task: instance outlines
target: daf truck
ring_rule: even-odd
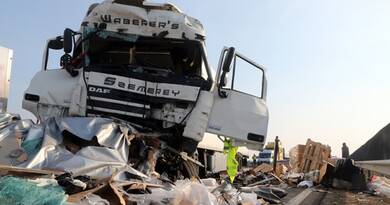
[[[82,21],[80,30],[65,29],[63,34],[48,40],[44,50],[43,59],[41,68],[32,79],[24,95],[23,108],[31,112],[41,121],[56,116],[105,117],[128,122],[144,133],[152,133],[183,158],[190,159],[196,153],[198,144],[206,133],[231,139],[235,146],[245,146],[251,149],[260,150],[263,146],[266,139],[268,122],[268,109],[266,104],[267,90],[267,81],[265,68],[240,53],[233,47],[226,47],[222,49],[219,62],[215,70],[210,65],[205,46],[206,34],[200,21],[183,13],[179,8],[171,4],[160,4],[141,1],[119,0],[107,0],[101,3],[91,5]],[[52,50],[63,51],[63,55],[58,59],[48,59]],[[59,61],[59,68],[48,68],[48,62]],[[256,93],[247,92],[239,86],[255,88]],[[251,76],[242,74],[247,69],[257,74]],[[200,164],[195,160],[183,160],[192,164]],[[253,82],[248,81],[250,76]]]

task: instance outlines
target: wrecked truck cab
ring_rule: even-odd
[[[227,50],[223,51],[216,77],[212,76],[205,50],[205,34],[202,24],[197,20],[182,13],[175,7],[165,4],[149,4],[137,5],[123,1],[105,1],[100,4],[94,4],[89,10],[81,25],[80,32],[75,32],[67,29],[62,37],[56,37],[57,43],[49,40],[42,64],[43,69],[35,75],[24,95],[23,108],[31,112],[41,121],[53,116],[97,116],[117,119],[135,124],[146,131],[158,133],[162,139],[175,148],[192,154],[206,131],[233,139],[236,145],[257,149],[262,147],[267,133],[268,111],[265,103],[266,89],[266,81],[264,69],[237,52],[234,52],[229,65],[223,60]],[[232,75],[231,81],[235,82],[234,76],[240,68],[235,62],[241,58],[262,72],[262,76],[255,78],[262,84],[259,97],[238,90],[233,87],[227,88],[221,80],[221,76]],[[62,42],[65,53],[60,59],[61,69],[47,70],[49,48],[57,49],[61,47],[58,42]],[[223,64],[233,69],[221,70]],[[69,46],[69,41],[74,43]]]

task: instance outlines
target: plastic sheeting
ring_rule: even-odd
[[[195,205],[199,204],[208,205],[212,205],[217,204],[217,201],[216,197],[209,192],[206,186],[203,185],[198,183],[186,180],[182,180],[184,181],[180,181],[176,182],[176,189],[175,187],[176,192],[175,199],[170,203],[173,204],[178,204],[176,205],[182,204]]]
[[[42,145],[38,153],[21,166],[28,168],[46,168],[59,169],[71,172],[75,175],[88,175],[97,178],[102,178],[109,177],[116,171],[124,169],[133,169],[127,165],[128,157],[128,147],[130,144],[128,137],[129,130],[134,130],[130,127],[122,127],[123,125],[113,122],[113,120],[101,118],[73,118],[52,118],[45,122],[41,127],[37,127],[37,131],[29,134],[26,140],[33,139],[42,138]],[[89,141],[96,137],[98,142],[101,147],[97,146],[89,146],[82,148],[75,154],[71,153],[62,145],[63,139],[62,133],[66,131],[82,139]]]
[[[175,185],[161,181],[156,178],[146,176],[128,164],[129,147],[132,139],[136,134],[136,130],[129,125],[115,122],[109,119],[84,117],[50,118],[40,124],[19,123],[22,121],[8,119],[0,114],[0,119],[4,119],[5,127],[13,126],[9,133],[24,132],[21,145],[25,152],[29,154],[28,160],[19,166],[28,168],[43,169],[57,169],[69,172],[74,176],[86,175],[94,179],[110,179],[110,186],[114,187],[127,200],[141,204],[193,204],[216,205],[245,204],[258,204],[256,193],[242,193],[236,189],[229,183],[225,182],[218,184],[215,179],[204,179],[200,182],[187,180],[177,181]],[[29,181],[12,177],[13,182],[3,194],[0,177],[0,199],[9,196],[13,197],[12,200],[23,200],[20,204],[61,204],[65,200],[62,188],[59,192],[50,188],[59,188],[57,181],[49,178]],[[142,194],[134,194],[125,187],[129,182],[143,184],[145,183],[155,185],[155,187]],[[107,204],[109,199],[94,194],[90,194],[77,203],[92,205]],[[33,200],[50,200],[43,202],[25,203],[26,197],[33,196],[41,196]],[[87,141],[86,145],[78,146],[77,140],[82,140],[82,144]],[[51,195],[45,198],[46,190],[51,190]],[[70,149],[69,145],[74,142],[75,149]],[[27,190],[19,190],[20,188],[29,189],[34,187],[33,191]],[[0,129],[1,135],[5,129]],[[236,155],[232,153],[232,158]],[[78,181],[85,186],[82,181]],[[21,198],[19,193],[23,193]],[[25,193],[35,193],[30,195]],[[16,194],[10,192],[18,192]]]
[[[7,114],[0,114],[0,136],[6,137],[12,133],[19,132],[24,132],[25,136],[21,145],[28,155],[28,160],[19,166],[22,167],[40,169],[45,168],[62,170],[73,173],[75,175],[88,175],[97,178],[104,178],[112,176],[113,172],[123,171],[127,171],[138,175],[145,176],[128,165],[128,147],[135,131],[130,125],[117,123],[110,119],[100,118],[77,117],[57,118],[51,118],[40,124],[34,124],[30,121],[20,121],[18,116]],[[100,146],[86,146],[77,151],[75,154],[66,149],[64,145],[64,132],[71,133],[72,137],[80,138],[86,141],[92,141],[95,137]]]
[[[369,189],[373,191],[374,191],[374,193],[381,196],[386,196],[384,197],[390,198],[390,181],[389,179],[385,177],[373,176],[370,183],[369,184]]]

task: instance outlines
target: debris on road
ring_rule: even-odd
[[[307,173],[307,174],[312,176],[311,180],[312,180],[317,183],[320,183],[322,179],[326,172],[327,166],[328,163],[331,156],[331,149],[329,146],[323,145],[320,143],[315,142],[309,139],[308,138],[302,158],[299,164],[299,172],[303,173]]]
[[[307,180],[306,181],[302,181],[299,183],[298,183],[297,187],[305,188],[309,188],[314,186],[313,183],[313,181]]]
[[[15,187],[28,182],[30,188],[36,186],[38,190],[26,190],[23,196],[27,197],[39,190],[44,193],[53,188],[59,191],[55,200],[71,205],[78,204],[165,204],[188,205],[202,204],[217,205],[246,204],[250,205],[265,204],[280,204],[292,187],[317,189],[320,185],[345,190],[365,190],[360,169],[354,166],[352,160],[346,159],[337,159],[334,164],[330,158],[330,148],[319,143],[308,140],[307,145],[294,147],[290,153],[296,152],[290,162],[291,168],[287,167],[284,162],[277,162],[277,169],[273,170],[272,165],[263,163],[251,169],[245,168],[240,170],[235,177],[233,183],[226,172],[221,172],[218,177],[201,179],[195,178],[190,179],[183,176],[173,176],[164,172],[157,172],[155,168],[160,157],[162,144],[157,137],[149,137],[130,125],[122,122],[103,118],[83,118],[79,117],[51,118],[40,125],[21,120],[16,116],[2,116],[0,134],[3,142],[7,140],[17,142],[13,149],[6,149],[0,148],[0,153],[6,157],[0,166],[0,181],[13,179]],[[388,197],[390,184],[386,178],[378,177],[373,177],[369,185],[370,190],[376,194]],[[31,200],[14,194],[9,200]],[[15,158],[26,155],[24,162],[16,162]],[[10,187],[1,182],[0,189]],[[305,172],[296,172],[296,170],[305,170]]]
[[[261,164],[250,171],[251,173],[251,174],[255,175],[260,172],[263,173],[269,173],[273,171],[273,167],[271,165],[263,163],[264,164]]]
[[[5,177],[13,177],[18,180],[26,180],[30,183],[41,184],[39,189],[44,189],[49,185],[54,185],[64,192],[62,200],[71,205],[76,204],[175,204],[179,205],[206,204],[214,205],[247,204],[276,204],[281,203],[291,187],[298,187],[311,188],[320,184],[327,184],[331,187],[346,190],[352,190],[359,181],[360,172],[358,168],[354,167],[351,160],[339,159],[334,164],[330,163],[331,159],[312,154],[306,157],[306,147],[300,146],[299,150],[304,150],[301,159],[302,167],[309,159],[325,159],[323,163],[327,165],[326,172],[320,182],[320,169],[314,169],[307,172],[294,172],[298,166],[290,161],[292,169],[288,169],[283,163],[277,163],[276,173],[270,164],[261,164],[251,169],[244,169],[239,172],[231,185],[229,175],[223,174],[216,178],[195,179],[170,179],[166,173],[157,173],[154,169],[161,144],[157,141],[142,137],[137,130],[124,124],[101,118],[54,118],[41,125],[37,125],[33,123],[21,123],[19,118],[14,118],[0,132],[4,140],[20,141],[17,146],[10,150],[1,148],[0,152],[8,151],[2,155],[8,156],[8,162],[0,166],[1,180]],[[373,177],[369,187],[375,194],[388,197],[389,182],[384,178]],[[15,163],[14,159],[24,153],[28,156],[24,163]],[[27,199],[21,198],[14,196],[22,201]],[[85,129],[75,129],[81,126]],[[311,141],[309,146],[314,147]],[[133,145],[139,149],[135,150]]]
[[[290,158],[289,163],[292,171],[296,173],[300,172],[299,168],[301,167],[301,163],[305,149],[305,145],[299,145],[301,144],[294,146],[289,152],[289,156]]]
[[[376,176],[372,176],[371,179],[371,180],[368,185],[368,188],[372,191],[377,195],[384,196],[388,198],[390,198],[390,179],[389,179],[385,177]]]
[[[274,174],[271,166],[264,164],[246,172],[239,172],[233,184],[229,183],[231,177],[221,175],[221,179],[208,178],[204,179],[180,180],[176,178],[170,178],[166,172],[156,173],[155,168],[161,148],[158,138],[149,138],[138,131],[130,125],[103,118],[84,118],[78,117],[50,118],[42,124],[26,123],[21,127],[19,117],[11,121],[12,116],[8,116],[7,123],[3,123],[4,127],[0,132],[4,139],[20,141],[19,146],[12,150],[0,149],[2,155],[11,156],[8,162],[0,166],[1,176],[5,177],[12,176],[16,184],[21,180],[47,182],[54,184],[63,194],[61,200],[76,204],[91,204],[97,202],[105,204],[159,204],[163,203],[176,204],[222,204],[259,204],[258,199],[262,199],[274,203],[279,201],[286,194],[284,190],[272,185],[278,185],[283,181]],[[26,160],[22,163],[14,164],[14,158],[26,153]],[[25,131],[21,137],[16,137],[15,133],[20,133],[22,127]],[[244,188],[242,178],[247,181],[248,188]],[[0,184],[1,189],[7,187]],[[38,186],[45,190],[45,186]],[[25,196],[31,192],[27,190]],[[237,186],[236,182],[242,183]]]

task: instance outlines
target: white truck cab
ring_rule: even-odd
[[[64,35],[49,40],[46,46],[41,69],[32,79],[23,99],[23,108],[33,113],[37,118],[42,120],[54,116],[96,116],[114,118],[130,122],[160,133],[171,133],[167,140],[178,146],[186,147],[187,152],[191,153],[207,132],[231,138],[236,146],[245,146],[251,149],[261,150],[266,139],[268,122],[268,109],[266,104],[267,84],[265,69],[231,47],[223,49],[215,77],[207,60],[205,44],[205,34],[202,24],[196,19],[188,16],[171,4],[149,4],[137,5],[114,0],[107,0],[102,3],[92,5],[82,23],[80,31],[76,32],[65,28]],[[65,54],[61,58],[61,69],[47,69],[48,53],[53,49],[63,49]]]

